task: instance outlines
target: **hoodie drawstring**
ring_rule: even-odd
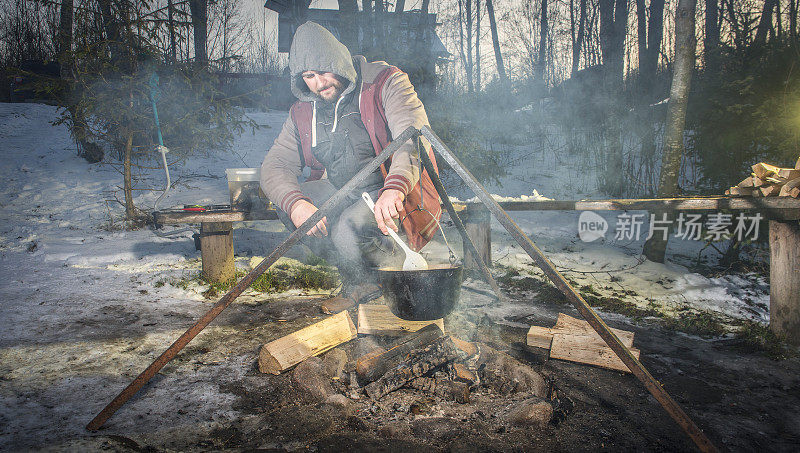
[[[311,130],[312,140],[311,146],[313,148],[317,146],[316,135],[316,129],[317,125],[316,116],[316,101],[313,101],[312,106],[312,126]]]

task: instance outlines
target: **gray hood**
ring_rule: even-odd
[[[305,71],[311,70],[334,73],[348,80],[349,84],[341,95],[343,96],[354,90],[357,77],[350,52],[330,31],[316,23],[309,21],[299,27],[296,31],[290,48],[289,65],[291,76],[291,91],[300,101],[317,101],[319,97],[311,93],[300,75]]]

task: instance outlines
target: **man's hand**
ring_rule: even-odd
[[[319,209],[308,201],[300,199],[292,207],[290,217],[294,225],[298,228]],[[328,235],[327,228],[327,218],[323,217],[316,225],[309,230],[306,234],[310,236],[322,237]]]
[[[400,214],[404,209],[403,205],[404,195],[400,190],[392,189],[384,190],[375,204],[374,215],[379,228],[385,235],[388,234],[387,228],[390,228],[397,233],[398,228],[392,220],[400,218]]]

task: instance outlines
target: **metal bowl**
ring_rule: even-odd
[[[395,315],[406,320],[433,320],[441,318],[449,314],[455,307],[459,299],[462,280],[462,266],[432,266],[426,270],[405,270],[384,268],[378,270],[378,279],[383,290],[383,294],[388,306]]]

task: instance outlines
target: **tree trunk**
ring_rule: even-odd
[[[133,131],[128,129],[125,133],[126,140],[125,143],[124,166],[124,187],[123,185],[126,220],[133,220],[136,216],[136,210],[132,198],[132,176],[131,165],[132,149]]]
[[[111,0],[98,0],[98,4],[101,14],[104,29],[110,52],[111,61],[117,64],[121,58],[121,29],[118,21],[113,14],[111,6]]]
[[[480,0],[476,0],[476,23],[475,54],[476,76],[476,87],[479,92],[482,86],[481,79],[481,60],[480,43],[481,13]]]
[[[641,75],[640,79],[643,83],[645,79],[643,66],[646,59],[647,47],[647,18],[645,0],[636,0],[637,33],[637,47],[640,73]]]
[[[580,9],[577,27],[577,37],[574,43],[572,51],[572,66],[571,75],[574,76],[577,72],[579,68],[581,48],[582,49],[585,37],[586,19],[587,0],[580,0],[579,9]]]
[[[467,77],[469,86],[471,87],[471,76],[467,68],[467,58],[464,51],[464,35],[463,26],[464,22],[463,13],[463,0],[458,0],[459,11],[458,14],[459,41],[459,51],[461,62],[465,69],[465,73]]]
[[[358,30],[355,18],[358,11],[358,5],[356,0],[338,0],[339,13],[340,17],[340,24],[341,42],[354,54],[361,51],[358,45]]]
[[[719,0],[705,0],[705,9],[706,7],[705,22],[704,53],[704,60],[706,72],[710,74],[716,72],[718,65],[720,38],[719,7]]]
[[[193,27],[194,46],[195,54],[195,62],[198,67],[204,69],[208,67],[207,42],[207,0],[190,0],[189,4],[191,13],[191,19]]]
[[[546,56],[547,47],[548,25],[547,10],[548,0],[541,0],[541,21],[539,42],[539,52],[536,73],[536,78],[539,80],[544,81],[545,76]]]
[[[789,35],[791,40],[793,44],[796,44],[797,34],[797,27],[798,5],[797,0],[790,0],[789,7],[789,28],[790,26]]]
[[[729,21],[731,28],[733,32],[734,44],[737,50],[741,49],[744,44],[744,40],[743,35],[738,19],[737,20],[734,4],[734,0],[728,0],[727,5],[727,9]]]
[[[501,81],[507,82],[508,80],[500,49],[499,40],[493,4],[493,0],[486,0],[487,11],[488,13],[493,45],[497,69]]]
[[[174,5],[173,0],[168,0],[168,27],[170,43],[170,62],[173,63],[177,62],[177,48],[175,31],[174,18]]]
[[[466,39],[467,47],[466,52],[467,58],[466,65],[466,69],[468,85],[468,90],[470,93],[474,92],[473,79],[472,32],[472,0],[466,0]]]
[[[600,40],[606,83],[612,87],[616,87],[622,82],[624,66],[624,40],[627,29],[628,0],[599,0],[600,20]]]
[[[658,60],[663,33],[663,16],[665,0],[652,0],[650,7],[650,17],[648,25],[648,41],[646,57],[645,61],[646,65],[646,75],[655,78],[657,72]]]
[[[60,19],[58,33],[58,62],[60,63],[61,77],[63,78],[69,74],[70,60],[70,55],[72,50],[73,32],[73,0],[62,0],[60,11]]]
[[[603,126],[607,158],[606,162],[604,180],[602,184],[603,188],[611,197],[621,197],[624,191],[624,162],[623,155],[621,117],[620,111],[622,106],[616,100],[622,87],[624,67],[624,40],[626,32],[628,4],[627,0],[599,0],[600,16],[600,36],[603,66],[603,90],[608,100],[606,107],[607,112]]]
[[[674,197],[678,195],[678,180],[684,148],[684,134],[687,104],[695,60],[696,41],[695,32],[695,13],[697,0],[679,0],[676,15],[675,35],[676,41],[674,70],[666,121],[664,151],[659,182],[658,198]],[[663,263],[667,244],[659,234],[655,234],[651,239],[646,242],[643,253],[649,260]]]
[[[772,25],[772,18],[774,9],[777,3],[777,0],[765,0],[764,5],[758,27],[757,28],[755,39],[755,44],[762,45],[766,43],[767,34]]]

